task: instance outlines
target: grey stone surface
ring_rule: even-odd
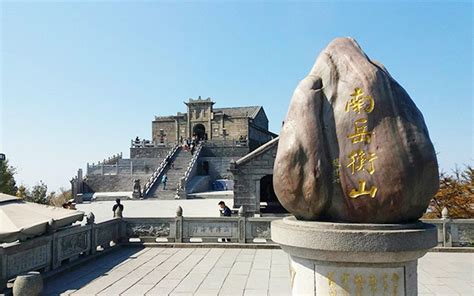
[[[289,254],[291,259],[292,287],[292,295],[337,295],[343,293],[359,295],[375,295],[379,293],[397,295],[417,295],[417,260],[421,257],[431,248],[437,245],[437,232],[435,226],[419,222],[410,224],[365,224],[298,221],[295,217],[288,217],[281,220],[272,221],[272,240],[280,244],[283,250]]]
[[[141,184],[145,184],[147,181],[152,171],[150,171],[150,174],[132,175],[91,175],[87,176],[84,182],[84,188],[87,193],[100,192],[122,192],[126,191],[133,192],[134,179],[139,179]]]
[[[43,289],[43,280],[39,272],[29,272],[29,273],[17,276],[14,283],[13,288],[13,296],[36,296],[40,295]]]
[[[130,148],[130,156],[132,159],[153,158],[162,159],[166,156],[169,151],[170,147],[151,147],[133,148],[134,147]]]
[[[160,178],[153,186],[149,192],[148,197],[152,198],[163,199],[174,199],[176,194],[176,190],[181,179],[184,175],[192,157],[191,153],[180,149],[176,154],[173,159],[173,166],[167,166],[164,171],[168,178],[167,185],[165,190]]]
[[[274,162],[277,151],[278,139],[274,139],[263,145],[251,153],[237,160],[235,164],[231,169],[234,181],[234,207],[244,206],[246,213],[260,213],[261,191],[261,181],[263,177],[273,175]]]
[[[438,166],[434,149],[421,113],[404,89],[399,85],[382,65],[369,59],[353,38],[336,38],[321,52],[309,74],[296,88],[281,132],[274,172],[275,192],[286,209],[301,220],[325,220],[341,222],[374,223],[396,223],[414,221],[421,217],[439,186]]]
[[[70,271],[45,281],[45,295],[107,295],[119,295],[111,291],[121,291],[121,295],[267,295],[274,296],[278,295],[287,296],[291,294],[291,281],[288,255],[281,250],[254,250],[254,259],[247,274],[230,274],[230,270],[241,256],[251,254],[247,249],[204,249],[120,248],[115,251]],[[474,253],[439,253],[435,252],[428,254],[419,260],[418,270],[419,276],[418,291],[420,295],[471,295],[474,288]],[[261,269],[257,262],[263,258],[271,262],[270,266]],[[174,270],[190,272],[179,273]],[[167,275],[173,274],[172,278]]]
[[[272,221],[271,231],[273,240],[292,255],[305,258],[324,261],[345,262],[380,263],[397,262],[415,260],[422,256],[430,249],[437,245],[437,235],[436,228],[432,225],[419,222],[411,224],[360,224],[302,221],[297,220],[293,217],[287,217],[281,220]]]

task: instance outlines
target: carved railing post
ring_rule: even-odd
[[[238,223],[239,243],[246,243],[246,219],[244,210],[243,206],[241,206],[238,211],[239,218]]]
[[[7,267],[6,260],[7,262],[7,257],[3,248],[0,248],[0,291],[2,291],[6,288],[7,280],[6,276],[7,272]]]
[[[452,247],[451,231],[450,226],[451,222],[450,224],[451,219],[449,217],[449,212],[447,208],[448,207],[444,207],[441,212],[443,224],[442,222],[442,231],[443,247]]]
[[[90,241],[91,243],[90,254],[95,254],[97,249],[97,231],[94,221],[95,223],[95,215],[91,212],[87,215],[86,220],[86,224],[91,226],[90,235]]]
[[[183,210],[181,206],[178,206],[177,211],[176,209],[175,226],[175,242],[180,242],[180,244],[183,240]]]

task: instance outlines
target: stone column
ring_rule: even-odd
[[[174,144],[178,143],[180,135],[179,124],[177,115],[175,118],[174,116],[175,126],[175,139]]]
[[[410,224],[366,224],[299,221],[292,217],[288,217],[281,220],[273,221],[271,226],[272,240],[278,243],[291,259],[291,277],[292,295],[417,295],[417,261],[431,248],[437,245],[437,231],[434,225],[418,222]]]

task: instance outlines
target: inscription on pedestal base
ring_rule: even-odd
[[[315,279],[318,294],[334,296],[345,295],[376,295],[399,296],[404,295],[405,286],[404,285],[404,267],[392,268],[376,268],[354,267],[342,267],[320,266],[315,265]]]

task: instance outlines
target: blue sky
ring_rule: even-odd
[[[216,102],[216,107],[263,105],[269,118],[271,130],[278,133],[295,86],[310,70],[319,52],[335,37],[353,36],[371,58],[382,62],[398,82],[405,88],[424,115],[442,170],[450,171],[457,165],[474,164],[473,147],[473,7],[471,2],[359,2],[355,1],[311,2],[252,2],[246,1],[138,2],[88,1],[33,3],[4,1],[1,5],[1,59],[0,152],[4,152],[18,171],[17,181],[30,186],[42,179],[52,189],[69,186],[68,180],[87,162],[96,162],[117,152],[123,152],[127,157],[130,140],[136,136],[151,138],[151,121],[154,115],[168,115],[186,111],[183,102],[192,97],[212,97]]]

